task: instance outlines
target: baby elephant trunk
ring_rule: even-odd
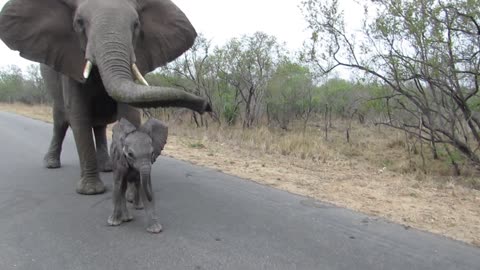
[[[150,180],[151,174],[151,166],[143,166],[140,170],[140,175],[141,185],[144,190],[146,196],[149,201],[152,201],[152,193],[151,178]]]

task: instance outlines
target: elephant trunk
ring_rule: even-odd
[[[152,195],[151,176],[151,166],[147,165],[146,165],[139,169],[140,174],[141,188],[143,188],[144,191],[147,199],[150,201],[152,201]]]
[[[137,84],[133,81],[132,68],[133,62],[130,60],[136,58],[131,56],[132,49],[123,42],[107,42],[98,47],[95,54],[96,61],[103,83],[108,94],[114,99],[119,102],[128,104],[140,108],[163,107],[183,107],[191,109],[200,113],[211,111],[209,103],[204,99],[179,89],[167,87],[160,87],[146,86]]]

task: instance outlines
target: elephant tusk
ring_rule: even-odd
[[[148,86],[149,86],[149,85],[145,78],[143,77],[136,64],[133,64],[132,66],[133,72],[135,76],[143,85]]]
[[[93,63],[89,60],[88,59],[85,65],[83,75],[84,79],[88,79],[93,66]]]

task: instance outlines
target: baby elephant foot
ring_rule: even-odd
[[[60,168],[61,166],[60,160],[59,156],[58,156],[51,154],[46,154],[44,157],[43,162],[45,167],[48,168],[52,169],[53,168]]]
[[[96,177],[90,178],[82,177],[77,183],[76,192],[80,194],[87,195],[101,194],[101,193],[105,192],[105,187],[103,183],[99,177],[98,176]]]
[[[157,222],[155,222],[153,223],[147,227],[147,231],[151,233],[160,233],[162,230],[163,229],[161,224]]]
[[[121,224],[122,223],[123,223],[122,219],[121,218],[116,216],[117,215],[113,215],[109,216],[109,217],[107,221],[107,224],[110,226],[117,226]]]
[[[115,213],[110,216],[107,221],[108,225],[113,226],[117,226],[123,223],[124,222],[128,222],[132,220],[133,220],[133,216],[131,215],[127,212],[128,213],[115,214]]]

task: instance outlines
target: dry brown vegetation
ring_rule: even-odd
[[[35,119],[47,122],[52,122],[52,107],[47,105],[40,105],[30,106],[19,103],[10,104],[6,103],[0,103],[0,110],[3,111],[12,112],[21,115],[29,117]]]
[[[221,128],[210,125],[209,129],[201,128],[194,128],[187,124],[171,123],[171,135],[165,151],[166,155],[199,165],[217,169],[221,171],[294,193],[307,196],[404,224],[406,229],[412,227],[440,234],[476,245],[480,245],[480,193],[476,188],[475,176],[466,166],[461,170],[470,177],[453,177],[449,162],[442,160],[432,160],[426,149],[422,160],[420,147],[425,147],[398,132],[378,127],[354,126],[350,133],[351,143],[346,143],[344,123],[336,122],[329,135],[329,141],[324,141],[322,129],[310,128],[304,135],[300,133],[272,130],[264,127],[244,130],[240,128]],[[2,105],[0,110],[9,111],[42,120],[50,120],[50,110],[48,106]]]

